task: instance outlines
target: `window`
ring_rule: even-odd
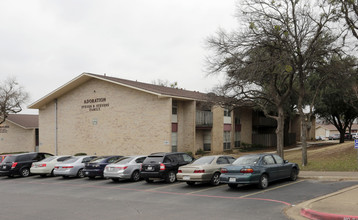
[[[190,155],[184,154],[182,155],[185,162],[191,162],[193,160],[192,157],[188,156]]]
[[[235,148],[239,148],[240,146],[240,144],[241,132],[237,131],[235,131]]]
[[[277,164],[283,164],[284,162],[284,161],[281,157],[277,155],[273,155],[274,159],[275,159]]]
[[[233,157],[228,157],[229,162],[230,164],[234,162],[236,159]]]
[[[231,111],[228,110],[230,109],[225,108],[224,111],[224,116],[229,117],[231,117]]]
[[[216,162],[218,164],[229,164],[229,160],[228,162],[227,158],[223,157],[219,157]]]
[[[224,150],[230,150],[231,148],[231,138],[230,131],[224,131],[224,135],[223,144]]]
[[[177,152],[177,132],[172,132],[171,140],[172,138],[171,142],[172,141],[171,145],[172,147],[172,152]]]
[[[136,159],[135,163],[136,162],[137,163],[143,163],[143,162],[146,158],[147,157],[143,157]]]
[[[177,109],[178,109],[177,105],[177,101],[173,101],[172,104],[172,115],[177,115]]]
[[[272,156],[265,156],[263,160],[263,164],[266,165],[271,165],[275,164],[275,162]]]
[[[211,131],[207,132],[206,131],[203,135],[203,150],[206,151],[211,151]]]

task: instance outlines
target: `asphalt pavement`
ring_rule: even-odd
[[[356,185],[351,187],[320,197],[304,202],[294,206],[289,207],[286,211],[287,216],[292,219],[297,220],[313,219],[326,220],[358,220],[358,185]],[[327,172],[305,171],[301,171],[299,177],[301,179],[315,179],[321,181],[358,181],[358,172]]]

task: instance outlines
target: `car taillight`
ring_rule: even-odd
[[[124,166],[126,167],[116,167],[116,169],[120,170],[124,170],[128,168],[128,166]]]
[[[37,166],[42,167],[46,167],[48,165],[44,164],[40,164]]]
[[[253,173],[254,172],[252,168],[244,168],[240,170],[240,173]]]
[[[61,168],[67,169],[72,168],[73,168],[73,166],[65,166]]]
[[[165,166],[162,162],[160,165],[160,170],[165,170]]]
[[[11,168],[15,168],[16,167],[18,163],[17,162],[13,162]]]
[[[222,168],[221,171],[221,173],[228,173],[228,170],[226,168]]]
[[[60,167],[58,166],[53,167],[56,169],[57,169]]]
[[[194,170],[194,173],[205,173],[205,170]]]
[[[182,173],[182,170],[178,170],[178,173]]]

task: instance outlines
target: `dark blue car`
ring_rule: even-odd
[[[295,182],[299,173],[299,166],[295,163],[291,163],[283,159],[279,156],[275,154],[251,154],[240,157],[236,160],[230,166],[226,166],[221,169],[220,183],[226,183],[231,188],[236,188],[240,184],[257,184],[259,188],[264,189],[268,187],[269,182],[282,179],[290,179]]]
[[[123,157],[124,156],[120,156],[116,155],[117,156],[102,156],[95,159],[85,164],[85,169],[84,167],[83,172],[84,176],[89,178],[92,179],[96,178],[98,176],[102,178],[103,178],[103,174],[105,166],[109,164],[114,162]]]

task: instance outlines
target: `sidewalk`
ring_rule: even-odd
[[[358,220],[358,183],[357,185],[341,190],[337,192],[307,201],[291,207],[286,210],[286,213],[289,218],[296,220],[318,219],[323,220],[334,220],[338,219],[347,220]],[[325,172],[305,171],[301,171],[299,175],[299,179],[313,179],[331,181],[358,181],[358,172]]]

